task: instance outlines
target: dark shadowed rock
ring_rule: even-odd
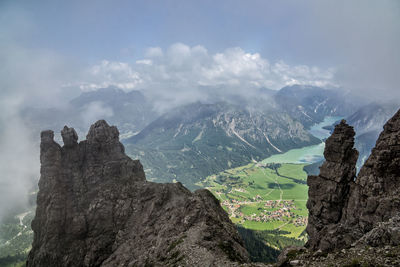
[[[92,125],[85,141],[77,142],[78,138],[74,129],[66,127],[62,130],[63,148],[54,141],[54,132],[45,130],[41,135],[41,174],[37,204],[36,216],[32,223],[34,234],[34,241],[27,262],[27,266],[231,266],[239,262],[248,262],[248,256],[235,227],[219,204],[218,200],[207,190],[199,190],[193,193],[179,183],[171,184],[157,184],[146,181],[142,166],[138,160],[133,160],[125,155],[123,146],[119,141],[117,127],[111,127],[104,121],[99,121]]]
[[[331,137],[327,140],[324,154],[326,161],[322,166],[319,176],[309,176],[307,181],[309,185],[309,199],[307,205],[309,212],[309,222],[307,228],[309,239],[307,245],[310,249],[327,251],[346,248],[358,240],[364,239],[367,244],[372,244],[376,246],[397,243],[398,228],[394,229],[383,229],[384,223],[400,214],[400,109],[386,124],[376,143],[375,147],[356,178],[355,166],[358,154],[354,147],[354,130],[343,121],[336,127]],[[386,237],[377,238],[377,233],[385,233]],[[394,235],[393,240],[387,236],[391,231]],[[369,237],[364,237],[368,233]]]
[[[376,224],[372,230],[367,233],[360,239],[353,246],[360,247],[367,246],[378,247],[383,245],[398,246],[400,245],[400,214],[390,219],[386,222],[380,222]]]
[[[307,204],[309,211],[309,222],[307,228],[309,239],[308,245],[313,248],[328,249],[332,244],[324,239],[324,238],[334,225],[340,221],[342,214],[342,210],[349,193],[350,185],[355,178],[358,153],[353,147],[355,133],[352,127],[348,125],[343,119],[335,128],[333,134],[327,139],[324,154],[326,160],[320,168],[320,174],[317,176],[309,176],[307,182],[309,186],[309,198]]]
[[[333,266],[400,266],[400,109],[385,125],[370,156],[360,171],[357,177],[355,177],[355,168],[358,152],[353,149],[354,141],[354,130],[343,121],[336,126],[332,136],[327,139],[324,155],[326,159],[318,176],[308,176],[309,192],[309,198],[307,205],[309,212],[309,221],[306,229],[309,236],[309,240],[306,245],[307,249],[295,248],[286,248],[279,257],[278,266],[305,266],[310,267]]]

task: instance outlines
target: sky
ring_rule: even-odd
[[[37,136],[33,136],[20,119],[19,112],[27,106],[47,107],[52,106],[60,107],[84,91],[95,90],[102,87],[114,86],[126,90],[141,90],[151,96],[164,98],[176,104],[197,100],[209,89],[244,94],[262,88],[279,89],[287,85],[298,84],[319,86],[332,89],[342,88],[372,99],[400,99],[400,0],[296,0],[265,1],[251,0],[192,1],[188,0],[143,1],[125,0],[46,0],[30,1],[0,0],[0,174],[1,189],[7,188],[7,192],[0,192],[0,203],[5,203],[8,195],[16,195],[28,185],[26,177],[39,175],[38,149],[29,145],[38,140]]]
[[[312,0],[284,1],[237,1],[233,0],[211,1],[138,1],[120,0],[22,1],[1,0],[0,5],[1,58],[4,63],[0,75],[2,92],[20,93],[19,97],[34,103],[53,104],[80,93],[77,88],[86,90],[114,84],[126,90],[147,90],[154,94],[177,90],[176,94],[182,94],[199,86],[224,86],[227,91],[235,84],[245,90],[250,85],[275,89],[296,83],[333,87],[342,87],[369,95],[379,91],[381,96],[398,94],[400,59],[400,2],[395,0],[374,1],[370,0],[336,1]]]

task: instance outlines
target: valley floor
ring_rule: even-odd
[[[280,242],[271,242],[267,245],[276,249],[282,249],[283,246],[290,244],[302,244],[306,241],[305,228],[307,224],[307,218],[308,212],[306,207],[307,195],[307,190],[306,179],[307,175],[303,169],[306,164],[287,164],[265,163],[260,162],[258,163],[253,163],[237,168],[224,171],[218,174],[207,177],[200,185],[210,190],[220,201],[222,206],[228,213],[232,221],[238,225],[245,228],[264,232],[275,235],[274,240],[279,240]]]

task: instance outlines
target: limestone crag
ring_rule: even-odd
[[[333,133],[326,141],[324,156],[326,160],[320,168],[320,174],[317,176],[309,176],[307,182],[309,186],[309,198],[307,204],[309,211],[309,222],[307,227],[307,231],[309,235],[309,246],[325,249],[332,245],[323,238],[340,220],[342,215],[342,211],[349,193],[351,183],[354,179],[356,174],[356,164],[358,156],[358,152],[353,148],[355,132],[343,119],[335,128]]]
[[[358,153],[353,147],[354,143],[354,130],[343,121],[336,127],[331,137],[327,140],[324,155],[327,161],[322,165],[319,176],[309,176],[307,181],[309,186],[309,199],[307,205],[309,212],[309,222],[307,228],[309,239],[307,246],[312,250],[330,251],[336,249],[346,248],[360,240],[371,240],[371,236],[377,233],[393,233],[393,238],[379,238],[366,243],[376,246],[393,245],[398,238],[399,228],[386,226],[385,230],[380,229],[385,221],[397,222],[396,216],[400,214],[400,109],[386,124],[383,131],[380,135],[370,156],[361,169],[357,177],[355,169]],[[365,236],[367,233],[370,237]]]
[[[400,246],[400,215],[398,215],[393,217],[386,222],[380,222],[376,224],[372,230],[367,233],[355,243],[354,242],[354,247],[370,246],[375,247],[382,246],[382,244],[390,246]]]
[[[356,182],[349,199],[343,218],[344,223],[348,225],[357,225],[363,233],[370,231],[377,222],[385,222],[396,215],[400,214],[400,109],[385,125],[382,133],[381,133],[371,154],[358,174]]]
[[[123,146],[119,141],[119,134],[116,127],[111,127],[104,121],[97,121],[90,129],[86,140],[78,143],[78,136],[73,128],[64,127],[61,133],[64,144],[63,148],[53,140],[55,134],[51,131],[41,132],[41,174],[37,204],[36,216],[32,223],[34,234],[34,241],[27,262],[27,266],[230,266],[238,262],[248,262],[248,255],[234,226],[214,196],[208,190],[199,190],[193,193],[188,190],[180,183],[170,184],[158,184],[147,181],[141,163],[125,155]]]

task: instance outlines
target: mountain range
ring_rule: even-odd
[[[300,122],[307,128],[322,121],[327,116],[346,116],[355,112],[358,108],[362,106],[364,101],[359,99],[350,93],[342,89],[327,89],[311,86],[306,86],[294,85],[285,87],[275,93],[273,97],[278,106],[292,117]]]
[[[93,120],[99,118],[106,118],[114,124],[118,126],[122,134],[122,139],[136,134],[159,115],[154,109],[153,104],[139,91],[135,91],[125,92],[119,89],[113,88],[103,88],[96,91],[85,92],[73,99],[65,106],[54,108],[37,108],[29,107],[23,110],[21,115],[24,120],[34,131],[38,133],[43,129],[54,129],[62,128],[65,124],[74,125],[78,133],[84,133]]]
[[[345,118],[357,129],[356,146],[360,152],[360,162],[367,157],[383,124],[389,117],[396,105],[380,104],[371,104],[355,98],[352,94],[341,89],[326,89],[310,86],[292,85],[277,91],[260,88],[258,97],[231,95],[208,97],[206,102],[194,102],[176,106],[172,105],[164,109],[164,113],[159,112],[156,99],[146,96],[145,92],[137,91],[126,92],[115,88],[106,88],[84,93],[72,100],[65,107],[48,109],[40,108],[26,108],[21,115],[36,133],[43,129],[58,129],[67,124],[74,126],[78,134],[82,134],[92,120],[106,119],[120,130],[120,137],[127,149],[127,154],[134,158],[140,158],[146,170],[149,179],[162,182],[178,180],[192,189],[196,188],[195,183],[207,176],[225,169],[247,164],[287,150],[318,143],[317,139],[310,135],[307,131],[313,124],[321,122],[326,116],[336,116]]]
[[[145,167],[148,178],[159,178],[156,180],[166,182],[175,179],[183,183],[191,189],[200,179],[228,168],[233,168],[255,160],[259,161],[273,154],[285,152],[290,149],[320,143],[320,140],[308,133],[300,122],[293,120],[288,114],[278,111],[271,113],[249,109],[224,102],[220,102],[213,104],[194,103],[173,110],[163,115],[151,123],[138,134],[124,141],[128,155],[134,158],[140,158]]]

